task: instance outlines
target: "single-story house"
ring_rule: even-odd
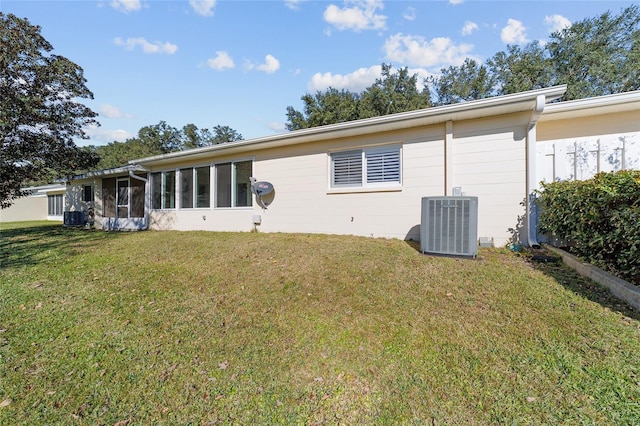
[[[4,209],[0,209],[0,222],[34,221],[40,220],[63,221],[64,206],[67,205],[65,198],[66,188],[65,184],[54,184],[30,187],[23,189],[29,192],[28,196],[16,199],[11,207]]]
[[[514,238],[526,245],[537,244],[535,208],[531,197],[541,181],[589,178],[598,172],[640,167],[640,91],[566,102],[555,102],[565,93],[566,85],[342,123],[133,160],[126,167],[89,173],[75,178],[67,188],[67,210],[85,210],[84,194],[95,194],[95,225],[105,230],[132,229],[286,232],[344,234],[418,240],[420,235],[421,199],[427,196],[471,195],[478,198],[477,236],[500,247]],[[252,178],[272,184],[273,191],[261,197],[252,193]]]

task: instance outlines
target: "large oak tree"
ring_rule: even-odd
[[[73,141],[77,138],[87,138],[82,127],[98,124],[95,119],[97,114],[77,100],[93,98],[92,92],[86,87],[82,68],[65,57],[49,53],[53,50],[52,45],[42,37],[40,27],[14,15],[0,13],[0,208],[7,208],[15,199],[27,194],[21,188],[33,182],[50,180],[56,177],[67,176],[77,170],[89,168],[98,162],[97,156],[89,150],[79,148]]]

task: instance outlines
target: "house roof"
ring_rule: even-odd
[[[622,93],[562,102],[549,105],[546,107],[540,121],[548,121],[581,117],[614,113],[618,113],[636,110],[640,110],[640,91],[634,91]]]
[[[311,128],[280,134],[177,152],[133,160],[128,163],[132,165],[141,165],[146,167],[159,166],[182,160],[195,160],[213,155],[233,155],[261,149],[294,145],[353,136],[358,136],[430,125],[452,121],[466,120],[505,114],[536,110],[539,97],[544,97],[544,102],[548,103],[560,98],[566,92],[566,84],[548,88],[436,107],[405,112],[377,117]]]
[[[105,177],[126,174],[130,172],[143,171],[147,170],[142,166],[136,162],[132,162],[134,163],[124,166],[115,168],[92,171],[79,175],[73,177],[74,180],[79,180],[88,179],[96,177]]]

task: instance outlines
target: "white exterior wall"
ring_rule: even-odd
[[[537,181],[549,182],[559,180],[584,180],[592,177],[599,172],[610,172],[625,169],[640,169],[640,119],[636,111],[567,120],[542,121],[538,126],[537,160],[536,165]]]
[[[255,152],[253,159],[253,175],[260,181],[267,181],[273,184],[275,191],[274,201],[265,211],[254,202],[254,207],[190,209],[152,210],[150,214],[150,229],[159,229],[229,231],[251,231],[254,227],[253,221],[254,215],[261,215],[261,224],[257,227],[260,232],[292,232],[345,234],[406,239],[419,237],[420,208],[421,196],[443,194],[443,126],[435,126],[418,132],[407,132],[399,139],[398,134],[377,136],[373,138],[356,138],[345,140],[338,140]],[[383,144],[400,144],[402,154],[403,186],[400,190],[380,191],[331,191],[329,180],[329,152]],[[181,163],[174,167],[159,169],[154,171],[179,169],[188,166],[195,167],[229,161],[247,160],[245,156],[220,158],[210,162]],[[212,172],[212,189],[216,185]]]
[[[254,202],[253,208],[220,208],[152,210],[150,214],[150,229],[233,231],[250,231],[254,228],[253,217],[258,214],[262,221],[256,228],[262,232],[328,233],[404,239],[419,239],[422,197],[447,195],[445,187],[461,186],[466,195],[479,196],[479,236],[491,237],[496,245],[504,245],[512,235],[509,228],[517,228],[518,216],[525,213],[521,203],[525,199],[526,159],[525,142],[527,113],[506,117],[457,123],[448,127],[445,123],[416,129],[384,133],[373,136],[346,138],[258,151],[253,153],[253,176],[258,180],[273,183],[275,198],[265,211]],[[402,187],[380,190],[358,189],[335,190],[330,188],[330,152],[394,144],[401,145]],[[196,167],[229,161],[241,161],[249,158],[241,155],[202,162],[182,163],[152,171],[175,170],[190,166]],[[451,183],[445,180],[445,141],[447,128],[453,129],[449,166]],[[211,187],[215,188],[213,172]]]
[[[502,246],[510,239],[518,225],[518,217],[525,214],[524,202],[526,194],[526,127],[528,120],[528,114],[492,119],[477,120],[453,124],[453,187],[460,187],[464,195],[478,196],[478,236],[491,238],[496,246]]]
[[[48,213],[48,199],[46,194],[40,194],[36,195],[19,198],[14,201],[13,205],[5,209],[0,209],[0,222],[34,221],[39,220],[48,220],[47,211]]]
[[[31,195],[16,199],[10,208],[4,209],[0,209],[0,222],[34,221],[40,220],[63,221],[63,215],[48,215],[48,195],[63,195],[63,209],[66,202],[66,197],[64,185],[50,185],[45,186],[28,188],[27,189],[32,191]]]
[[[309,147],[300,147],[273,153],[270,159],[257,159],[254,173],[259,180],[267,180],[273,184],[276,192],[273,204],[264,212],[257,210],[257,214],[262,214],[262,223],[258,229],[267,232],[305,232],[343,234],[396,238],[419,238],[419,232],[421,197],[429,195],[442,195],[444,185],[443,140],[443,126],[435,126],[418,132],[344,140],[330,141],[312,146],[313,152],[309,152]],[[343,190],[338,191],[330,189],[329,174],[329,153],[374,145],[401,144],[402,185],[400,189],[374,191],[365,189]]]

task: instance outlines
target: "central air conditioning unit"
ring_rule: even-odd
[[[422,203],[420,239],[421,253],[427,253],[475,257],[478,251],[477,236],[478,210],[478,197],[456,196],[451,197],[441,196],[439,197],[422,197]]]

